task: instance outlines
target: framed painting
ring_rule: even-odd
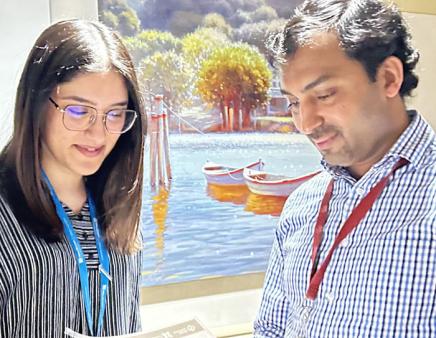
[[[100,0],[100,17],[102,21],[120,32],[131,53],[137,67],[146,107],[148,123],[148,140],[144,166],[145,174],[142,216],[144,239],[143,287],[203,279],[219,276],[232,276],[265,270],[278,218],[289,194],[318,169],[320,157],[318,153],[305,137],[296,131],[287,109],[287,100],[281,93],[277,71],[269,63],[265,44],[268,37],[281,28],[297,2],[272,0],[172,1],[128,1]]]

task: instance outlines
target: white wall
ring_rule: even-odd
[[[50,22],[49,8],[49,4],[48,0],[15,0],[11,1],[3,0],[0,6],[0,109],[0,148],[4,145],[11,132],[12,121],[15,92],[21,71],[28,53],[41,30],[45,28]]]
[[[436,131],[436,102],[435,104],[436,81],[436,15],[405,13],[405,17],[411,29],[413,45],[419,49],[420,53],[420,60],[417,66],[417,72],[419,76],[419,84],[416,92],[416,96],[408,102],[408,106],[413,107],[418,109],[432,125]]]
[[[97,0],[0,0],[0,7],[0,125],[0,150],[8,139],[11,133],[15,93],[18,83],[20,74],[28,54],[34,42],[41,32],[52,22],[67,18],[76,18],[97,19]]]
[[[50,0],[50,8],[51,22],[55,22],[64,19],[78,18],[85,19],[94,20],[98,18],[98,0]]]

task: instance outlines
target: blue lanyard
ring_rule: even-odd
[[[56,208],[57,213],[63,224],[66,236],[73,249],[78,266],[82,293],[85,307],[88,326],[92,336],[94,336],[94,331],[89,288],[89,278],[86,260],[70,220],[56,194],[53,187],[44,171],[42,169],[42,175],[49,189],[51,196]],[[97,336],[101,335],[101,331],[109,283],[111,279],[109,272],[110,272],[108,252],[106,248],[99,229],[95,205],[91,195],[88,190],[87,196],[91,219],[94,232],[100,265],[99,264],[100,284],[100,309],[98,319]]]

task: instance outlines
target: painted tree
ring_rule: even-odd
[[[284,27],[286,20],[284,19],[276,19],[272,21],[262,21],[260,22],[243,24],[242,26],[237,29],[234,29],[234,41],[244,42],[257,47],[261,53],[266,54],[266,47],[265,45],[267,40],[270,35],[276,33]]]
[[[112,12],[108,10],[105,10],[101,12],[100,16],[100,20],[106,25],[111,28],[116,30],[118,28],[119,20],[117,16]]]
[[[203,18],[202,22],[202,26],[208,28],[213,28],[231,38],[232,34],[232,27],[228,24],[223,16],[217,13],[209,13]]]
[[[176,38],[174,35],[169,32],[164,32],[156,30],[145,30],[133,37],[127,37],[123,39],[126,46],[131,54],[134,61],[138,66],[142,61],[142,60],[153,55],[154,53],[159,52],[164,53],[162,52],[172,51],[179,53],[182,47],[180,39]]]
[[[127,36],[132,36],[138,33],[141,25],[139,19],[135,10],[129,6],[125,0],[106,0],[104,1],[99,1],[99,7],[102,13],[100,18],[105,24],[114,29],[119,31],[122,35]]]
[[[203,63],[198,76],[197,89],[200,95],[205,102],[213,104],[220,108],[222,116],[222,129],[227,130],[240,130],[240,113],[242,113],[242,128],[249,128],[251,124],[250,114],[252,109],[264,104],[267,100],[267,92],[270,85],[271,77],[271,73],[265,60],[257,49],[246,44],[241,43],[215,50]],[[229,125],[229,107],[233,107],[233,125]]]
[[[174,110],[179,111],[182,106],[189,106],[192,100],[193,80],[194,75],[191,67],[181,56],[174,51],[168,51],[166,52],[158,52],[144,59],[140,65],[140,79],[146,92],[154,94],[164,94],[165,100]]]
[[[303,2],[302,0],[266,0],[266,3],[270,6],[274,8],[280,17],[288,19],[295,7]]]
[[[137,34],[140,30],[140,22],[135,11],[131,9],[130,9],[120,13],[118,17],[119,23],[117,28],[120,33],[125,36],[133,36]]]
[[[145,0],[139,7],[138,13],[143,29],[155,28],[166,30],[171,30],[175,35],[179,36],[184,33],[193,32],[200,23],[203,17],[210,13],[217,13],[221,15],[234,27],[233,20],[234,14],[239,10],[250,13],[267,4],[265,0],[203,0],[199,1],[193,0]]]
[[[209,57],[209,56],[215,49],[223,47],[231,43],[228,36],[214,28],[198,28],[195,32],[188,34],[181,40],[183,57],[193,68],[195,72],[198,72],[203,61]]]
[[[194,31],[201,23],[202,19],[202,15],[191,11],[185,11],[181,10],[179,11],[175,11],[171,17],[168,23],[168,30],[176,36],[180,37]]]

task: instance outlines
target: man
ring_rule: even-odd
[[[306,0],[295,12],[282,32],[272,41],[271,48],[281,68],[281,86],[290,103],[289,110],[299,131],[307,135],[323,156],[324,171],[295,191],[287,201],[278,225],[265,281],[261,306],[255,324],[254,337],[436,337],[436,140],[434,131],[416,111],[406,111],[404,100],[417,85],[418,80],[413,71],[419,56],[409,43],[409,33],[397,8],[377,0]]]

